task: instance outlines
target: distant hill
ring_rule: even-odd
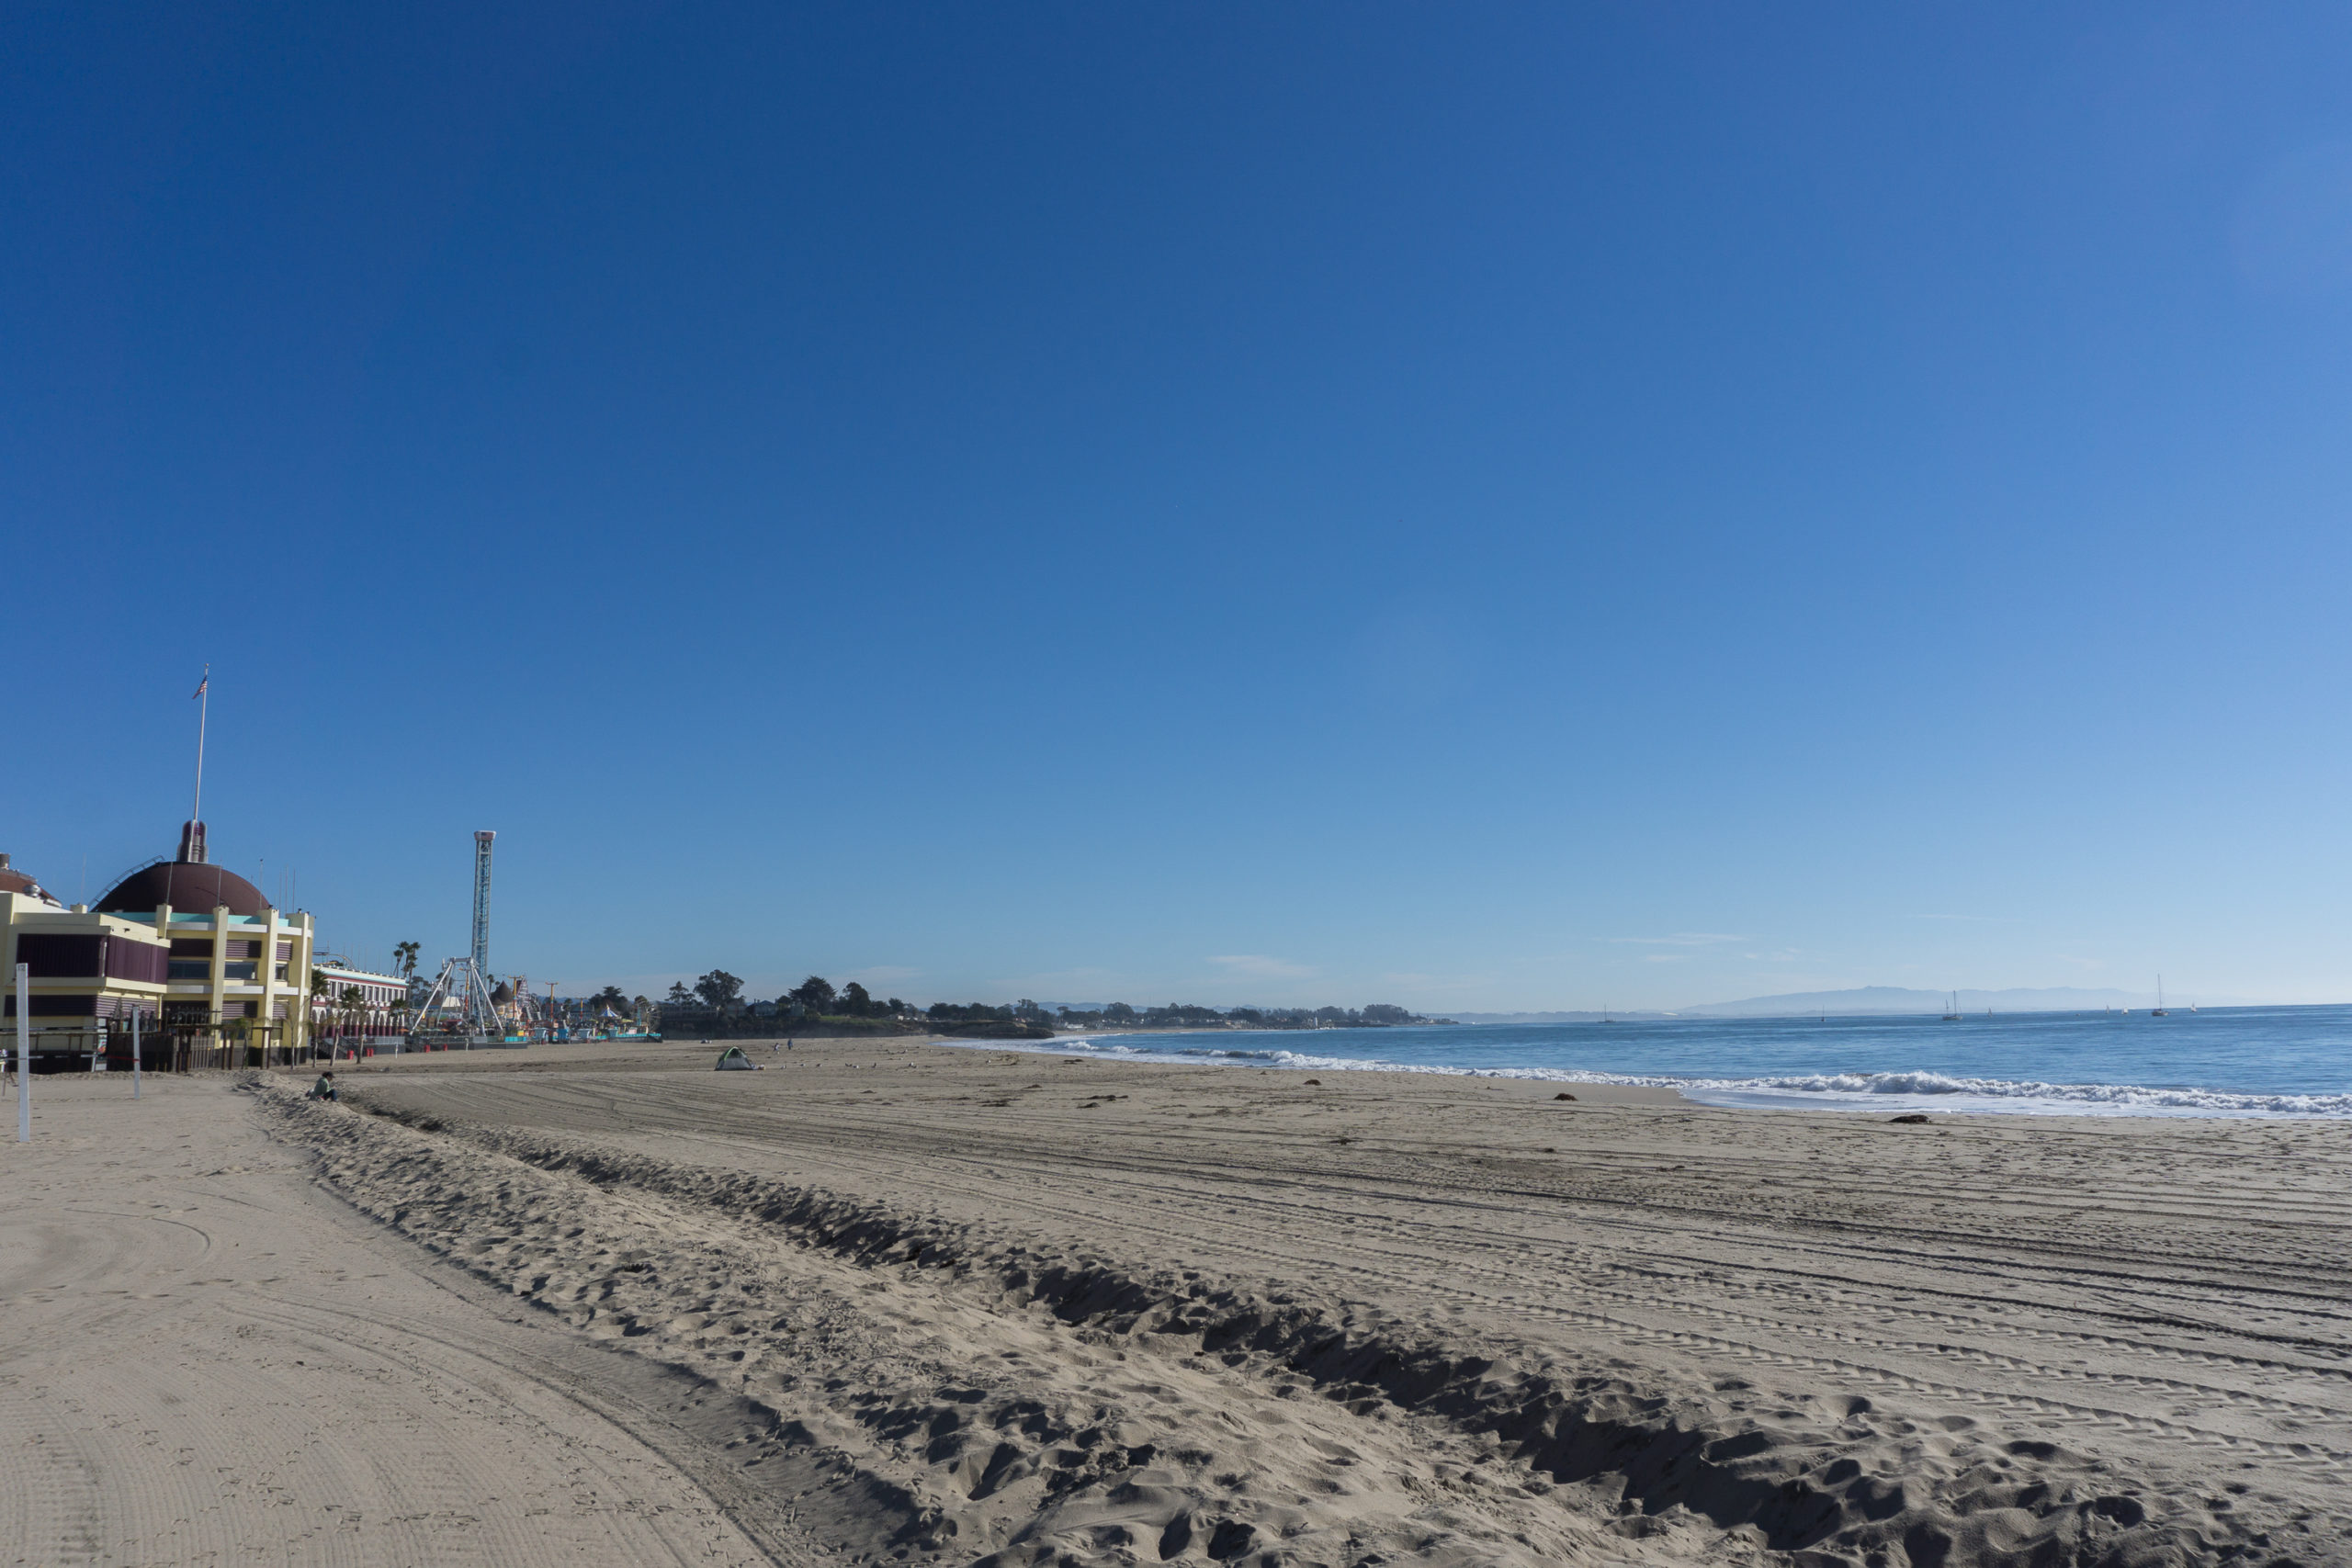
[[[1799,1016],[1806,1013],[1841,1015],[1943,1013],[1947,1009],[1950,992],[1876,986],[1833,991],[1785,994],[1686,1007],[1677,1010],[1679,1016],[1716,1017]],[[2154,1004],[2155,993],[2108,988],[2049,987],[1959,991],[1958,1007],[1962,1013],[2092,1010],[2109,1008],[2146,1009]],[[2167,987],[2166,1003],[2173,1007],[2256,1005],[2243,998],[2209,996]]]

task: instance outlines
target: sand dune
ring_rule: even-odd
[[[576,1048],[403,1061],[353,1079],[351,1106],[172,1085],[250,1159],[318,1258],[368,1257],[380,1280],[282,1269],[268,1296],[322,1311],[364,1289],[409,1304],[338,1355],[379,1356],[418,1333],[415,1297],[438,1292],[478,1337],[436,1363],[482,1381],[469,1420],[563,1422],[529,1405],[540,1365],[638,1365],[702,1391],[564,1416],[642,1461],[632,1495],[695,1497],[718,1553],[1022,1564],[1138,1562],[1857,1564],[2351,1562],[2352,1129],[2339,1124],[1983,1119],[1901,1127],[1872,1118],[1699,1110],[1664,1094],[1431,1077],[1118,1065],[915,1044],[824,1043],[746,1076],[708,1073],[712,1047]],[[13,1432],[57,1427],[58,1389],[0,1361]],[[284,1520],[322,1517],[309,1472],[280,1467]],[[485,1457],[461,1466],[476,1489],[512,1499],[525,1483]],[[156,1149],[109,1156],[170,1187]],[[353,1207],[295,1196],[302,1168]],[[316,1408],[306,1384],[277,1395],[296,1413]],[[157,1418],[120,1393],[123,1422]],[[55,1367],[80,1361],[50,1330]],[[228,1378],[193,1400],[232,1400]]]

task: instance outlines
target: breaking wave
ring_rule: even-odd
[[[1913,1108],[1956,1111],[2068,1115],[2352,1117],[2352,1094],[2245,1093],[2201,1088],[2046,1082],[1954,1076],[1930,1071],[1849,1072],[1747,1077],[1616,1074],[1570,1068],[1485,1066],[1464,1064],[1419,1064],[1305,1053],[1285,1049],[1124,1043],[1115,1039],[1075,1036],[1046,1043],[946,1042],[969,1047],[1142,1062],[1185,1063],[1335,1072],[1369,1071],[1673,1089],[1700,1103],[1759,1108],[1873,1111]]]

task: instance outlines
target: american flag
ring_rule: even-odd
[[[192,700],[203,697],[209,688],[209,664],[196,692],[192,694]]]

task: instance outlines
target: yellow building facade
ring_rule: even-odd
[[[185,1066],[243,1051],[300,1055],[310,1044],[313,925],[309,913],[276,910],[249,882],[206,861],[202,824],[184,828],[179,856],[135,870],[94,906],[64,907],[0,855],[0,908],[6,915],[0,952],[7,1043],[14,1048],[17,1011],[16,964],[28,966],[26,1019],[36,1057],[104,1053],[127,1066],[134,1014],[149,1066]]]

